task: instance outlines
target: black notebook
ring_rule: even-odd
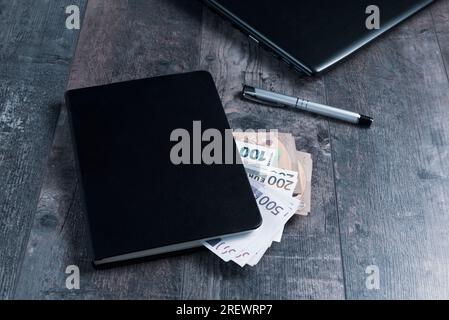
[[[208,129],[218,129],[224,138],[229,125],[212,77],[206,72],[195,72],[184,74],[159,77],[68,91],[66,97],[71,122],[85,209],[87,213],[94,255],[94,264],[98,266],[128,260],[162,255],[200,246],[203,241],[226,235],[243,233],[260,227],[261,217],[243,166],[238,164],[192,164],[175,165],[171,156],[174,146],[178,144],[172,138],[173,130],[182,129],[192,134],[194,123],[201,123],[202,132]]]

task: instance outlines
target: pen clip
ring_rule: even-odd
[[[285,107],[285,105],[280,103],[272,102],[267,101],[254,96],[254,92],[255,93],[253,88],[248,86],[244,86],[243,93],[243,97],[248,100],[261,104],[273,107]]]

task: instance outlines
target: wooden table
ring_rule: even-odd
[[[66,110],[62,110],[56,122],[77,34],[63,29],[65,1],[31,4],[27,1],[1,2],[0,39],[9,41],[10,46],[0,44],[1,70],[8,70],[7,79],[0,84],[0,171],[2,179],[0,202],[2,218],[0,226],[0,298],[84,299],[93,298],[152,299],[270,298],[281,299],[449,298],[449,0],[440,1],[321,76],[312,78],[299,75],[252,43],[242,34],[197,1],[173,0],[147,0],[111,1],[89,0],[69,79],[69,89],[185,71],[208,70],[214,76],[229,119],[234,128],[276,129],[293,133],[298,149],[311,153],[314,158],[312,215],[294,218],[288,226],[282,243],[273,247],[256,268],[241,268],[231,263],[226,264],[207,251],[104,271],[95,271],[91,266],[85,219],[80,203]],[[376,121],[371,130],[365,130],[308,114],[267,108],[243,101],[238,96],[243,82],[372,115]],[[81,271],[81,289],[69,291],[65,286],[67,265],[78,265]],[[381,285],[378,290],[369,290],[366,285],[368,266],[378,266]],[[85,0],[74,1],[85,9]]]

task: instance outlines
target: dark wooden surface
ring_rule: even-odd
[[[383,40],[375,43],[367,50],[355,57],[341,68],[337,68],[326,77],[326,86],[329,104],[356,106],[363,113],[376,114],[376,125],[369,131],[357,130],[336,124],[331,124],[331,135],[343,262],[345,270],[345,281],[347,298],[447,298],[449,293],[449,246],[447,229],[449,221],[449,181],[447,173],[449,169],[449,120],[449,83],[438,41],[441,32],[436,33],[433,16],[441,12],[448,14],[448,2],[445,1],[421,14],[403,28],[397,30]],[[364,269],[371,264],[379,266],[381,274],[381,291],[366,291]],[[447,23],[445,35],[449,29]]]
[[[22,10],[1,21],[0,37],[15,42],[26,33],[34,34],[36,47],[29,41],[11,48],[0,42],[1,68],[9,71],[7,81],[1,84],[0,173],[8,179],[0,186],[1,226],[0,296],[9,298],[82,299],[92,298],[151,299],[271,298],[280,299],[449,298],[449,113],[449,1],[442,0],[320,77],[310,78],[300,76],[253,44],[229,24],[195,1],[173,0],[145,0],[111,1],[89,0],[68,86],[74,88],[177,72],[205,69],[213,74],[233,128],[275,128],[295,134],[298,149],[312,153],[315,164],[313,175],[313,208],[310,217],[295,218],[288,226],[282,243],[274,246],[256,268],[241,269],[235,265],[224,263],[207,251],[104,271],[94,271],[91,267],[84,216],[80,203],[66,110],[62,108],[51,153],[49,147],[59,107],[64,86],[60,78],[67,74],[74,34],[57,28],[42,35],[25,23],[27,14],[33,16],[33,9],[21,1],[0,1],[1,16],[12,6]],[[265,108],[240,100],[237,96],[243,82],[374,115],[377,121],[372,129],[364,130],[308,114]],[[65,286],[67,265],[78,265],[81,270],[81,290],[68,291]],[[371,265],[379,266],[380,290],[367,290],[365,269]],[[26,110],[22,100],[25,95],[40,103]],[[21,79],[33,70],[39,81]],[[22,25],[12,21],[16,14],[24,19]],[[56,48],[59,40],[65,44],[61,54]],[[17,29],[15,34],[4,30],[12,25]],[[43,45],[39,35],[55,47]],[[47,175],[42,175],[48,158]],[[27,84],[15,85],[18,78]],[[46,18],[36,14],[36,20]],[[50,22],[40,22],[48,28]]]
[[[70,4],[78,4],[83,11],[85,0],[46,1],[0,0],[0,220],[0,298],[12,298],[14,294],[39,198],[39,194],[46,170],[48,155],[51,149],[55,127],[62,102],[63,93],[66,86],[78,32],[70,31],[65,28],[65,7]]]

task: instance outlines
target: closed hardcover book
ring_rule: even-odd
[[[167,254],[200,246],[203,241],[223,236],[247,232],[258,228],[261,223],[261,217],[243,166],[237,163],[217,162],[205,164],[200,153],[207,144],[195,130],[195,126],[201,126],[201,133],[209,129],[219,131],[222,137],[223,152],[227,152],[224,141],[230,127],[213,80],[209,73],[200,71],[184,74],[165,76],[67,91],[66,98],[72,129],[74,145],[80,177],[84,207],[87,214],[94,256],[94,264],[98,266],[130,260]],[[179,150],[179,141],[174,140],[174,132],[191,133],[188,149]],[[172,157],[182,155],[182,163]],[[231,142],[235,153],[235,143]]]

